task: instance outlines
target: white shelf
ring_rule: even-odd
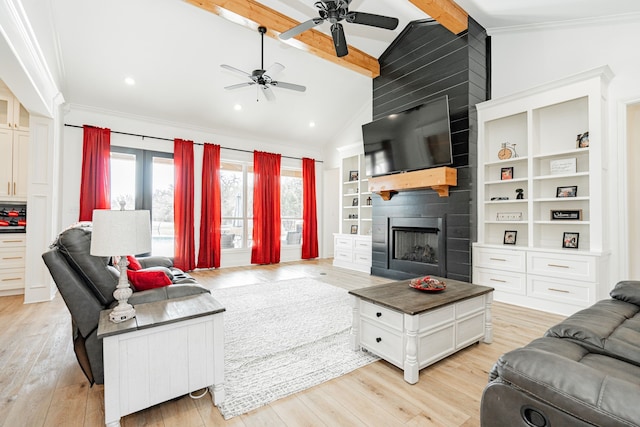
[[[579,172],[581,173],[563,174],[545,175],[535,176],[534,175],[533,180],[542,180],[561,179],[579,177],[587,177],[590,175],[589,172]]]
[[[523,156],[525,157],[518,157],[510,159],[487,162],[483,165],[488,166],[501,166],[507,164],[511,164],[526,163],[528,160],[528,156]]]
[[[535,224],[556,225],[562,226],[571,225],[590,225],[590,221],[574,220],[537,220],[539,221],[534,221]]]
[[[528,203],[528,199],[511,199],[507,200],[490,200],[483,202],[487,205],[496,205],[505,204]]]
[[[523,182],[527,182],[528,178],[513,178],[515,179],[503,180],[499,180],[487,181],[483,184],[488,185],[504,185],[512,183]]]
[[[536,202],[549,202],[566,203],[574,201],[589,201],[590,199],[589,197],[585,196],[581,196],[579,197],[563,197],[555,198],[557,197],[551,198],[537,198],[532,201]]]
[[[589,148],[575,148],[566,150],[553,152],[549,153],[545,153],[537,154],[532,157],[535,159],[545,159],[558,157],[562,157],[574,155],[585,155],[589,153]]]

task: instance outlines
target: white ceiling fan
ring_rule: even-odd
[[[275,80],[275,76],[281,72],[285,67],[281,64],[276,62],[267,69],[264,69],[264,35],[267,31],[266,27],[260,26],[258,29],[261,34],[261,68],[254,70],[250,73],[238,69],[229,65],[222,64],[221,67],[247,78],[251,81],[246,82],[225,87],[225,89],[230,90],[256,85],[268,101],[275,101],[275,96],[270,87],[277,87],[302,92],[306,90],[305,86],[279,81]]]

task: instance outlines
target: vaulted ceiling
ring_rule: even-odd
[[[350,53],[342,59],[336,58],[329,32],[329,24],[325,23],[287,43],[276,38],[278,33],[319,15],[313,0],[122,0],[97,1],[75,0],[22,0],[49,67],[67,102],[122,114],[151,118],[247,139],[288,144],[304,144],[317,149],[337,138],[347,127],[359,126],[352,117],[368,112],[371,106],[372,78],[379,73],[377,59],[410,21],[434,17],[455,33],[464,29],[467,13],[486,28],[491,29],[520,25],[640,12],[638,0],[567,0],[560,2],[553,0],[432,0],[352,0],[350,10],[397,17],[400,23],[394,31],[347,23],[343,23]],[[224,87],[243,82],[242,77],[219,67],[226,64],[250,73],[261,66],[259,24],[269,29],[264,42],[264,67],[278,62],[286,66],[277,79],[306,86],[305,93],[275,88],[276,101],[268,102],[252,87],[228,91]],[[134,78],[135,85],[124,84],[125,77]]]

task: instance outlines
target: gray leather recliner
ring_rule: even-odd
[[[490,372],[489,383],[483,393],[481,405],[481,427],[521,426],[526,427],[581,427],[592,426],[623,427],[640,426],[640,281],[623,281],[618,283],[610,293],[612,298],[599,301],[593,305],[576,313],[549,329],[544,336],[533,341],[524,347],[509,352],[501,356]]]
[[[102,384],[104,380],[102,344],[102,340],[97,338],[97,330],[101,310],[107,309],[117,304],[113,296],[113,292],[118,283],[119,271],[109,263],[109,257],[98,257],[90,255],[91,231],[91,223],[81,223],[76,226],[64,230],[46,252],[42,256],[71,315],[72,321],[72,337],[76,356],[80,366],[90,383]],[[165,257],[138,258],[143,268],[161,268],[167,272],[173,283],[169,286],[134,293],[128,301],[132,305],[210,292],[196,282],[191,276],[173,267],[172,259]]]

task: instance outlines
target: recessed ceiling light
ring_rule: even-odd
[[[316,125],[315,122],[311,121],[309,123],[309,127],[313,128]]]
[[[126,77],[124,81],[125,81],[126,84],[131,86],[135,85],[135,80],[131,77]]]
[[[240,104],[235,104],[234,106],[234,110],[239,111],[243,108],[242,107]]]

